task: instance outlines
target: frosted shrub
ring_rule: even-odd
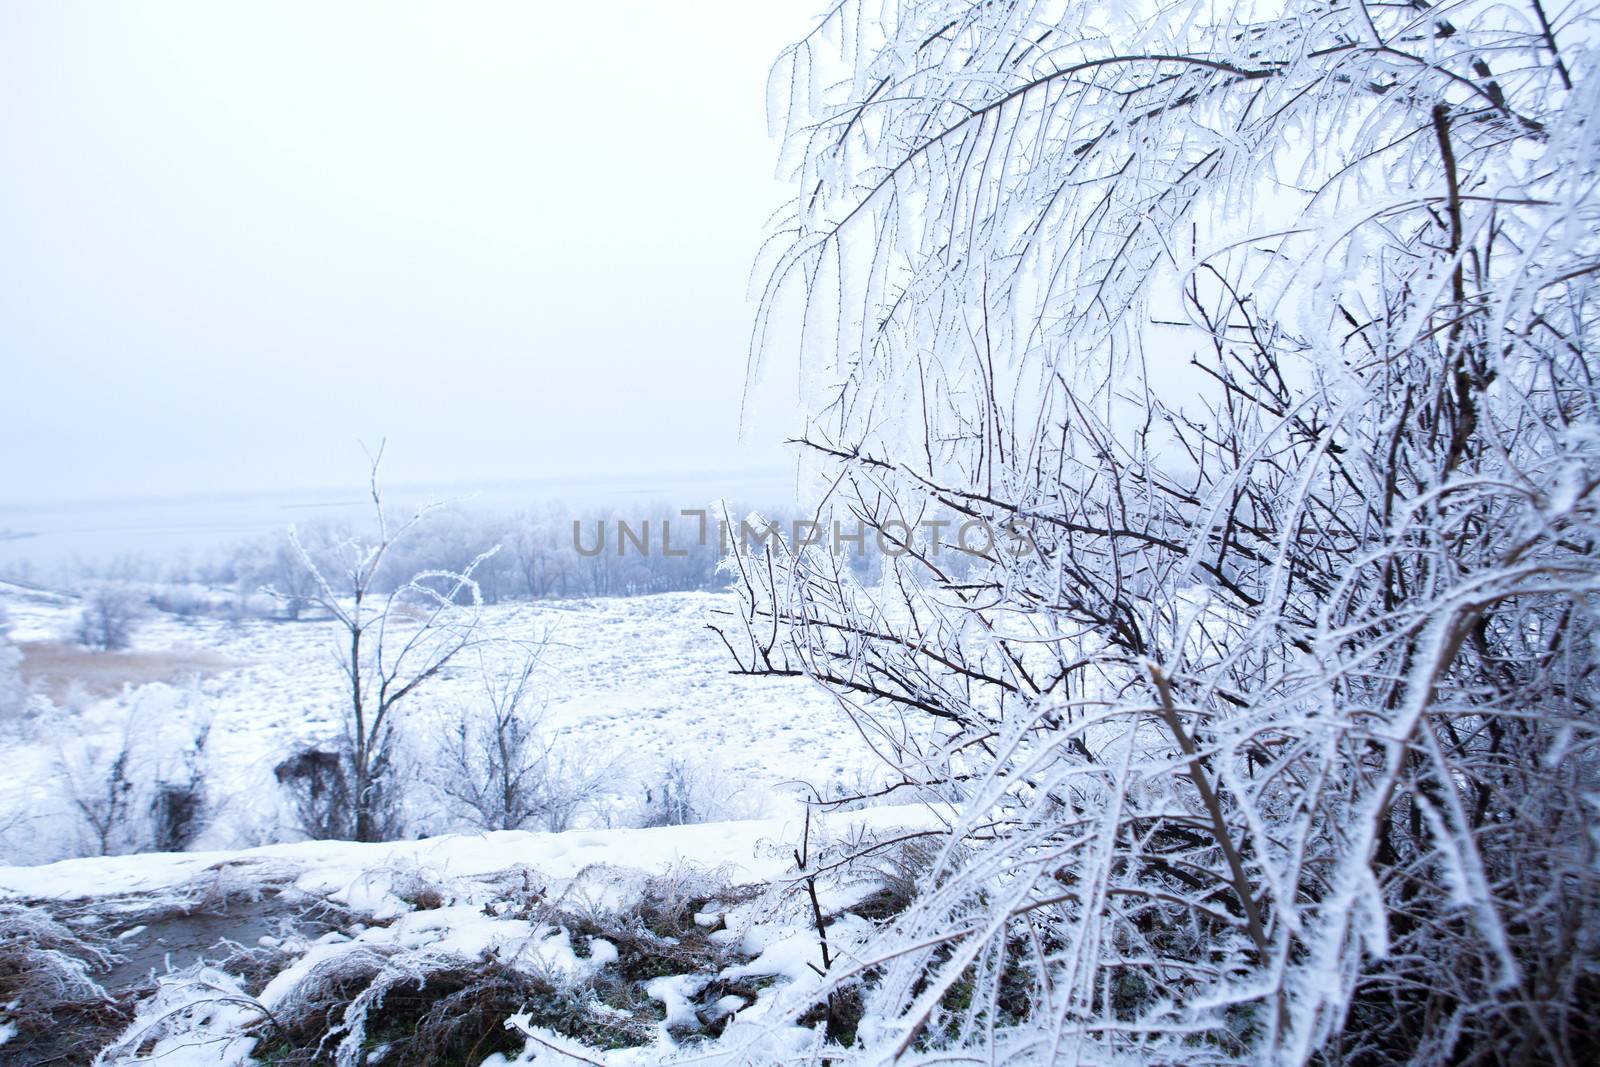
[[[117,651],[129,647],[137,622],[148,612],[144,596],[135,588],[126,584],[102,583],[90,587],[82,596],[82,606],[74,637],[84,647],[99,651]]]
[[[98,980],[117,960],[104,944],[73,931],[42,910],[18,904],[0,903],[0,1033],[6,1033],[10,1054],[28,1056],[35,1042],[48,1042],[86,1019],[115,1019],[118,1009]]]
[[[210,815],[206,778],[206,750],[209,734],[209,712],[189,694],[158,683],[136,691],[130,704],[113,707],[110,728],[87,731],[61,740],[57,749],[54,783],[70,816],[77,822],[85,853],[103,855],[148,851],[182,851],[198,837]]]
[[[551,737],[543,727],[544,706],[536,682],[543,646],[524,648],[518,665],[501,673],[480,655],[478,666],[480,689],[478,698],[458,705],[437,733],[432,770],[435,786],[458,816],[480,830],[540,829],[557,832],[571,828],[582,812],[599,798],[609,767],[607,761]]]
[[[674,756],[643,782],[638,824],[645,827],[686,825],[741,817],[739,790],[736,784],[727,780],[721,769],[709,761]]]
[[[29,693],[22,675],[22,653],[11,640],[9,618],[0,606],[0,723],[24,713],[28,701]]]
[[[842,1],[773,70],[774,120],[783,130],[798,195],[771,261],[758,341],[801,305],[808,453],[824,477],[823,520],[861,521],[893,545],[873,581],[818,547],[779,546],[736,559],[743,607],[723,630],[746,672],[811,677],[828,686],[897,776],[957,799],[960,809],[911,906],[834,984],[870,979],[860,1038],[874,1063],[920,1048],[992,1062],[1308,1063],[1587,1062],[1600,1039],[1589,1005],[1600,990],[1600,869],[1596,865],[1596,588],[1600,586],[1600,428],[1595,351],[1600,242],[1600,95],[1593,12],[1535,4],[1161,3]],[[957,538],[916,524],[948,511],[1005,536]]]

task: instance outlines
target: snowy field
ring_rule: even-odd
[[[706,616],[729,605],[723,595],[695,594],[489,607],[481,627],[489,640],[419,695],[405,714],[407,839],[374,844],[303,840],[273,769],[292,753],[336,739],[342,693],[334,624],[146,616],[129,650],[95,654],[71,643],[79,602],[63,595],[9,585],[3,597],[35,696],[28,717],[8,725],[0,755],[12,770],[0,783],[6,850],[0,869],[0,965],[23,993],[0,1008],[0,1063],[161,1063],[174,1067],[270,1063],[379,1063],[392,1051],[402,1062],[647,1064],[706,1054],[765,1062],[817,1045],[821,1030],[777,1021],[819,988],[818,966],[869,942],[882,921],[883,878],[866,871],[810,885],[795,862],[802,851],[813,865],[848,850],[889,857],[942,825],[937,810],[908,805],[806,814],[803,796],[869,781],[872,757],[830,698],[805,682],[733,676]],[[544,730],[573,766],[602,767],[604,785],[565,833],[466,829],[430,785],[428,738],[462,708],[481,708],[483,675],[509,669],[537,642]],[[103,781],[80,770],[128,750],[157,775],[202,728],[207,825],[187,851],[100,856],[77,803]],[[695,788],[699,822],[639,829],[642,799],[673,773]],[[817,907],[827,914],[828,957],[819,946]]]
[[[687,769],[711,814],[729,819],[789,813],[808,786],[855,785],[872,765],[871,755],[829,696],[801,680],[761,680],[730,674],[726,651],[705,624],[708,614],[729,605],[717,594],[666,594],[649,597],[494,606],[484,609],[482,660],[475,649],[414,698],[403,725],[413,778],[423,780],[440,721],[482,703],[482,670],[511,669],[528,643],[546,642],[537,677],[545,728],[558,753],[603,772],[602,795],[581,818],[589,825],[629,825],[634,808],[674,763]],[[141,622],[128,652],[90,655],[69,647],[77,603],[10,587],[2,598],[12,620],[12,639],[26,650],[35,685],[52,697],[48,712],[5,733],[0,753],[11,770],[0,783],[0,818],[11,863],[44,862],[73,854],[71,800],[62,792],[59,768],[81,750],[116,745],[130,724],[137,740],[185,736],[208,722],[204,774],[214,815],[196,847],[229,848],[295,839],[273,770],[298,749],[337,738],[345,690],[334,653],[335,627],[329,622],[228,621],[155,615]],[[454,829],[450,814],[419,786],[408,800],[414,833]]]

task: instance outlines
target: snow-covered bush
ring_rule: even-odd
[[[115,1023],[119,1010],[98,980],[117,959],[104,943],[69,928],[43,910],[14,903],[0,903],[0,1034],[6,1047],[0,1054],[8,1062],[46,1062],[49,1056],[39,1053],[46,1043],[68,1044],[74,1039],[73,1026],[87,1020]],[[27,1061],[9,1056],[30,1057]]]
[[[165,767],[158,767],[148,807],[150,826],[150,847],[156,851],[169,852],[182,851],[190,847],[204,830],[209,813],[209,801],[204,760],[210,726],[202,724],[190,737],[186,746],[169,754]]]
[[[154,993],[141,1001],[125,1030],[99,1051],[93,1062],[99,1067],[121,1067],[154,1062],[204,1063],[209,1067],[244,1067],[256,1042],[244,1032],[262,1018],[263,1010],[247,995],[238,977],[202,963],[156,976]]]
[[[213,596],[208,589],[196,583],[160,583],[150,586],[145,597],[147,605],[158,611],[184,618],[198,617],[215,612],[223,601]]]
[[[665,1031],[719,1032],[729,1013],[712,1014],[728,984],[715,976],[736,959],[736,943],[717,937],[698,917],[704,908],[732,906],[751,896],[713,873],[686,865],[657,877],[627,879],[617,869],[587,869],[602,906],[571,886],[557,900],[515,878],[486,900],[455,901],[448,886],[409,871],[398,871],[392,889],[419,880],[427,896],[394,923],[350,937],[338,932],[295,947],[296,957],[267,982],[253,1002],[212,972],[186,975],[147,1004],[120,1044],[131,1051],[143,1038],[222,1048],[246,1026],[258,1036],[253,1055],[265,1062],[387,1063],[419,1067],[442,1063],[505,1062],[486,1058],[495,1051],[511,1057],[524,1050],[523,1029],[507,1025],[513,1016],[593,1049],[639,1047],[650,1054],[671,1045]],[[222,994],[210,1016],[182,1011],[184,1005],[204,1002],[206,990]],[[686,1010],[682,1020],[663,1010],[663,999]],[[233,1001],[252,1013],[228,1012],[221,1001]],[[758,991],[747,982],[737,984],[753,1002]],[[175,1011],[155,1011],[154,1003],[169,1004]]]
[[[962,808],[912,907],[835,982],[869,981],[861,1040],[874,1063],[924,1048],[985,1062],[1308,1063],[1583,1062],[1600,1041],[1589,1003],[1600,986],[1595,590],[1600,584],[1600,302],[1600,82],[1592,10],[1468,1],[1448,5],[1311,2],[1100,4],[1079,0],[840,2],[772,75],[798,196],[772,265],[759,334],[799,306],[809,451],[830,486],[821,517],[888,543],[879,580],[864,583],[838,554],[788,545],[738,558],[743,618],[724,629],[743,670],[823,681],[904,780],[948,790]],[[918,521],[953,509],[973,525],[941,540]],[[947,566],[955,540],[973,562],[963,574]]]
[[[114,738],[96,740],[74,745],[61,755],[58,778],[70,806],[82,824],[88,854],[109,855],[138,849],[140,835],[136,827],[139,814],[135,800],[134,736],[131,728],[125,728]]]
[[[146,851],[180,851],[189,846],[203,829],[209,813],[205,764],[210,719],[204,707],[195,706],[190,694],[157,683],[135,691],[129,701],[110,708],[111,721],[99,729],[79,727],[79,735],[59,740],[54,779],[68,813],[78,825],[86,854],[108,855]]]
[[[593,754],[581,753],[549,736],[542,727],[544,706],[537,687],[541,648],[526,649],[518,666],[508,672],[499,672],[481,655],[478,666],[481,688],[481,699],[458,705],[441,728],[433,749],[433,782],[458,817],[480,830],[539,829],[556,832],[571,828],[583,810],[597,799],[607,778],[608,762]]]
[[[22,675],[22,653],[10,639],[10,623],[4,608],[0,605],[0,722],[19,715],[24,711],[28,700],[28,691]]]
[[[90,649],[101,651],[114,651],[127,648],[131,641],[136,624],[147,612],[146,598],[134,586],[124,583],[103,582],[90,587],[82,594],[82,607],[74,636],[78,642]]]
[[[288,791],[295,827],[311,840],[349,840],[355,837],[355,807],[352,796],[354,774],[347,753],[337,747],[311,747],[300,749],[278,763],[274,769],[275,779]],[[384,836],[392,836],[400,821],[391,793],[378,790],[369,800],[369,814]]]
[[[740,808],[741,790],[711,760],[675,757],[670,759],[642,784],[642,797],[636,822],[642,828],[693,824],[740,817],[744,813]]]

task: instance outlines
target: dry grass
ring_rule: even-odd
[[[160,652],[99,652],[60,642],[28,642],[17,645],[23,654],[22,671],[25,683],[37,689],[59,705],[75,687],[90,696],[107,696],[120,692],[124,685],[182,681],[194,676],[216,673],[237,666],[236,662],[225,657],[200,650],[172,649]]]
[[[99,980],[118,961],[105,939],[71,929],[43,910],[15,903],[0,904],[0,1015],[16,1030],[0,1054],[0,1063],[33,1065],[86,1063],[90,1057],[78,1053],[104,1044],[129,1021],[129,1007],[110,996]]]

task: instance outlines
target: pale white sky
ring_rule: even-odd
[[[820,0],[557,3],[64,2],[0,4],[0,496],[12,500],[350,484],[363,461],[356,441],[389,437],[391,479],[433,482],[782,466],[780,439],[795,428],[791,383],[766,384],[745,442],[737,440],[738,405],[752,308],[746,282],[768,218],[784,201],[764,117],[765,72],[781,46],[807,30]]]

